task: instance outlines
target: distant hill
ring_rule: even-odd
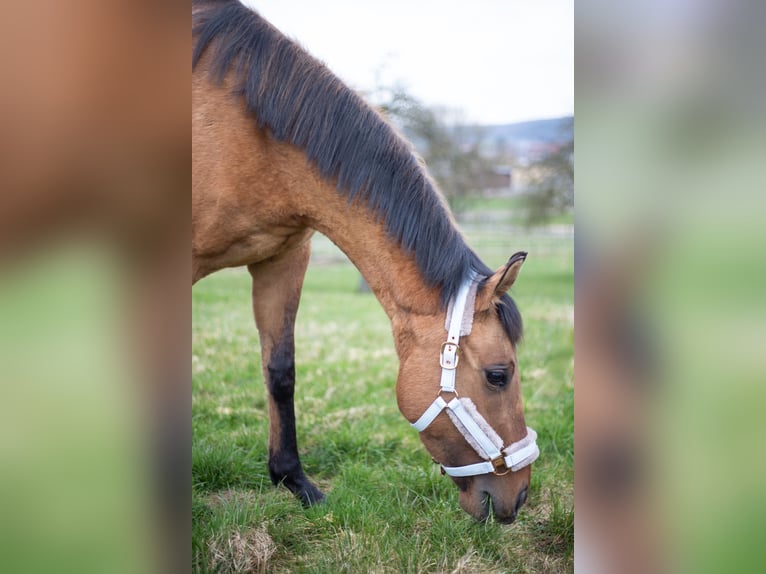
[[[529,141],[559,143],[571,139],[573,116],[567,116],[559,118],[536,120],[508,124],[484,126],[488,139],[496,141],[501,139],[510,143],[524,140]]]
[[[483,136],[482,152],[490,156],[503,155],[510,152],[520,161],[533,161],[551,150],[568,141],[573,137],[573,115],[559,118],[536,120],[508,124],[477,126],[481,131]]]

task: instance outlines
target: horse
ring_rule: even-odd
[[[396,391],[398,409],[417,430],[426,450],[458,486],[460,506],[475,519],[513,523],[528,494],[532,463],[539,454],[534,431],[525,425],[516,349],[523,333],[520,311],[508,294],[528,254],[519,251],[495,272],[485,265],[465,242],[443,198],[412,146],[375,110],[324,66],[254,11],[235,0],[194,0],[192,6],[192,284],[222,268],[246,266],[252,279],[252,305],[260,342],[269,413],[268,468],[272,483],[285,486],[306,506],[321,502],[325,496],[305,474],[298,454],[294,402],[295,377],[294,326],[313,233],[318,230],[336,244],[359,270],[390,319],[399,363]]]

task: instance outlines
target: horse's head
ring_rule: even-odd
[[[401,412],[420,432],[421,439],[431,455],[459,487],[461,507],[478,520],[484,520],[493,514],[500,522],[512,522],[526,499],[530,480],[530,464],[538,455],[534,432],[526,427],[522,402],[516,346],[521,334],[521,321],[517,310],[506,293],[513,284],[527,253],[517,253],[495,273],[486,279],[466,283],[450,304],[445,325],[445,316],[410,316],[396,335],[400,350],[400,368],[397,386],[397,398]]]

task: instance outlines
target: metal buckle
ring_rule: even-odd
[[[460,348],[458,344],[447,341],[441,345],[440,355],[439,362],[440,360],[440,365],[443,369],[452,370],[456,369],[459,362],[459,354]],[[455,351],[454,364],[447,362],[444,357],[445,349],[448,346],[455,346]]]
[[[455,389],[449,391],[442,390],[437,394],[437,398],[441,397],[446,401],[444,402],[449,403],[445,397],[443,396],[446,395],[453,395],[453,398],[460,398],[460,396],[457,390]]]
[[[491,460],[492,465],[494,469],[492,473],[498,476],[503,476],[511,472],[511,469],[507,467],[504,457],[501,455]]]

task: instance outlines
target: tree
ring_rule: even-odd
[[[383,114],[398,127],[413,144],[426,163],[430,174],[436,180],[454,212],[461,211],[467,197],[478,194],[486,187],[487,175],[492,169],[492,162],[481,153],[486,133],[480,127],[466,125],[459,111],[427,107],[400,86],[376,88],[371,97]]]
[[[548,220],[553,216],[570,212],[574,207],[574,157],[573,118],[564,126],[563,130],[567,137],[564,142],[558,145],[541,159],[529,166],[528,171],[529,182],[525,196],[528,209],[527,220],[528,224],[537,224]]]

